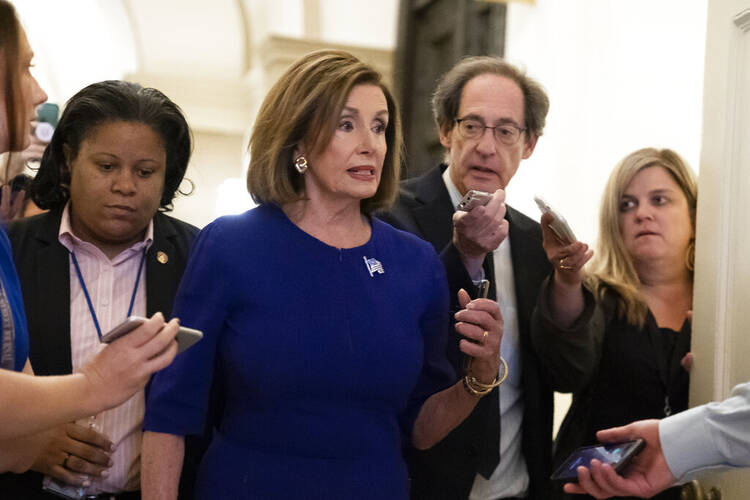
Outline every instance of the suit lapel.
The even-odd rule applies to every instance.
[[[25,306],[33,320],[38,326],[36,333],[30,340],[30,347],[33,353],[35,371],[40,374],[67,374],[72,372],[70,329],[70,281],[68,252],[57,240],[62,211],[60,210],[50,214],[37,236],[39,247],[35,252],[34,258],[35,278],[34,288],[37,292],[35,301]]]
[[[415,198],[421,205],[416,207],[413,212],[417,224],[424,239],[433,243],[438,253],[452,240],[452,218],[454,210],[449,195],[442,178],[442,169],[434,168],[416,185]]]
[[[154,218],[154,241],[147,254],[146,263],[146,270],[147,316],[149,317],[160,310],[168,321],[171,311],[171,306],[179,279],[177,267],[176,250],[172,240],[176,233],[166,216],[158,212]]]
[[[523,345],[528,338],[530,316],[537,300],[538,286],[551,271],[551,267],[548,263],[541,242],[541,233],[536,227],[520,216],[518,212],[509,206],[507,216],[510,223],[511,255],[514,270],[522,270],[523,272],[514,272],[514,283],[515,287],[519,322],[519,331]]]

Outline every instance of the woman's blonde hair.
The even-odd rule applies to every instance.
[[[615,299],[617,315],[632,324],[643,326],[647,314],[648,308],[639,290],[641,282],[623,241],[620,220],[620,204],[625,191],[635,175],[644,168],[659,166],[667,170],[674,179],[687,199],[691,222],[695,229],[697,198],[697,184],[695,174],[683,159],[675,152],[669,149],[644,148],[630,154],[620,161],[611,174],[602,197],[600,211],[599,237],[595,257],[589,267],[588,284],[600,300],[610,292]],[[686,266],[692,274],[694,260],[694,239],[691,240],[686,253]]]
[[[340,115],[349,94],[355,86],[365,84],[378,86],[382,90],[387,102],[389,119],[385,134],[387,149],[380,181],[376,194],[371,198],[362,200],[361,211],[369,215],[375,211],[390,206],[397,194],[400,169],[402,142],[401,124],[397,104],[389,89],[384,84],[380,73],[347,52],[335,50],[319,50],[306,55],[297,61],[285,72],[268,93],[262,104],[253,129],[249,144],[251,157],[247,177],[247,189],[257,203],[270,203],[281,205],[304,198],[304,179],[293,166],[293,152],[300,143],[311,145],[315,152],[323,151],[332,140]]]

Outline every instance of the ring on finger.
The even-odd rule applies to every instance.
[[[484,330],[482,336],[482,342],[486,341],[487,338],[489,334],[490,333],[486,330]]]

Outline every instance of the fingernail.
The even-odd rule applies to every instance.
[[[105,478],[109,476],[110,474],[108,470],[105,470],[101,472],[100,476]]]
[[[83,487],[89,487],[91,484],[92,483],[88,480],[84,480],[82,484]]]

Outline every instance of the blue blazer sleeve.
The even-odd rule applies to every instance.
[[[157,373],[152,382],[148,397],[144,422],[144,430],[180,435],[199,434],[204,428],[210,391],[214,374],[215,357],[231,304],[231,295],[227,291],[231,286],[230,260],[224,254],[227,243],[218,221],[208,226],[198,235],[175,299],[173,316],[179,318],[182,325],[203,331],[203,339],[176,358],[172,365]]]
[[[449,291],[444,268],[433,249],[429,247],[431,262],[431,266],[427,266],[431,271],[431,275],[425,281],[425,290],[430,298],[426,308],[420,320],[420,331],[424,344],[424,356],[422,369],[405,411],[400,416],[399,421],[405,441],[410,442],[415,421],[424,403],[431,395],[441,391],[453,385],[457,378],[454,370],[446,357],[446,345],[451,324],[449,316]]]
[[[29,352],[29,343],[26,319],[19,279],[13,262],[11,246],[4,226],[0,231],[0,276],[12,317],[8,318],[3,317],[1,322],[12,322],[14,331],[14,371],[22,371],[28,358]],[[0,324],[0,350],[2,347],[2,333]]]

